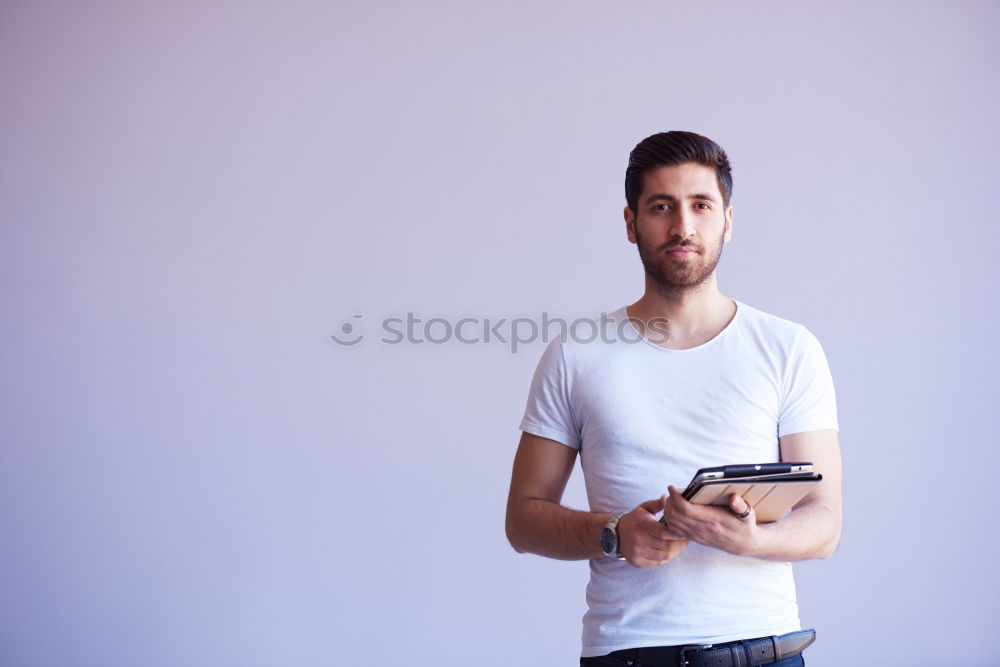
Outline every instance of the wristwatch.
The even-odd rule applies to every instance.
[[[603,552],[605,556],[610,557],[621,558],[622,556],[618,549],[618,536],[617,525],[624,513],[615,513],[602,529],[600,535],[600,541]]]

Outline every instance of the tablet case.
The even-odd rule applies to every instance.
[[[767,523],[776,521],[812,490],[823,477],[820,473],[803,478],[790,476],[783,478],[764,479],[744,478],[708,480],[692,491],[688,500],[695,503],[725,506],[729,505],[729,494],[736,493],[740,495],[754,508],[757,523]]]

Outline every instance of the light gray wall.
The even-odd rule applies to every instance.
[[[698,130],[725,145],[735,165],[735,232],[718,271],[723,293],[810,327],[824,344],[836,382],[846,470],[846,526],[840,550],[831,560],[797,565],[802,621],[820,631],[809,665],[937,664],[949,654],[975,666],[994,662],[998,498],[989,474],[997,468],[997,228],[992,207],[998,148],[997,2],[945,2],[167,3],[6,1],[0,9],[0,362],[0,663],[7,665],[450,665],[573,664],[578,647],[587,565],[514,554],[503,535],[504,504],[524,397],[542,345],[382,345],[378,322],[387,316],[579,317],[619,307],[642,293],[641,265],[624,236],[622,179],[628,150],[642,137],[666,129]],[[347,321],[367,338],[349,349],[329,339]],[[575,476],[565,500],[585,507],[582,485]]]

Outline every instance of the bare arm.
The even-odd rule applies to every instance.
[[[826,558],[833,554],[840,540],[842,521],[842,466],[838,433],[835,429],[791,434],[779,439],[782,461],[813,461],[815,471],[822,474],[823,478],[814,491],[800,501],[786,517],[774,523],[760,525],[760,539],[750,549],[749,555],[765,558],[788,560],[801,560],[813,558]]]
[[[563,560],[578,560],[604,558],[599,541],[600,531],[611,517],[612,513],[595,513],[573,510],[559,504],[577,456],[576,450],[553,440],[523,432],[514,463],[506,519],[506,534],[512,546],[520,553],[528,552]],[[621,552],[631,564],[641,567],[660,565],[673,557],[687,544],[687,540],[679,540],[657,521],[655,516],[665,501],[665,497],[648,501],[623,516],[618,525]]]
[[[611,513],[590,513],[569,509],[559,504],[576,460],[577,450],[558,442],[523,432],[514,462],[506,516],[506,534],[512,546],[520,553],[528,552],[563,560],[579,560],[603,557],[598,539],[601,528],[611,518]]]
[[[842,519],[841,461],[838,432],[834,430],[819,430],[786,435],[779,439],[782,461],[813,461],[815,471],[823,474],[823,480],[784,517],[775,523],[757,524],[752,512],[745,520],[734,515],[748,508],[744,500],[734,494],[729,508],[695,505],[684,500],[680,492],[670,486],[670,498],[665,511],[667,522],[677,533],[686,535],[689,539],[736,554],[776,560],[800,560],[829,557],[835,551],[840,539]]]

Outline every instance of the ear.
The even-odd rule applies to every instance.
[[[624,217],[626,224],[627,237],[630,243],[637,244],[637,238],[635,232],[635,216],[630,207],[626,206],[624,209]]]
[[[728,242],[731,240],[733,231],[732,227],[733,219],[733,207],[729,206],[726,211],[725,217],[726,219],[725,225],[725,229],[723,241]]]

